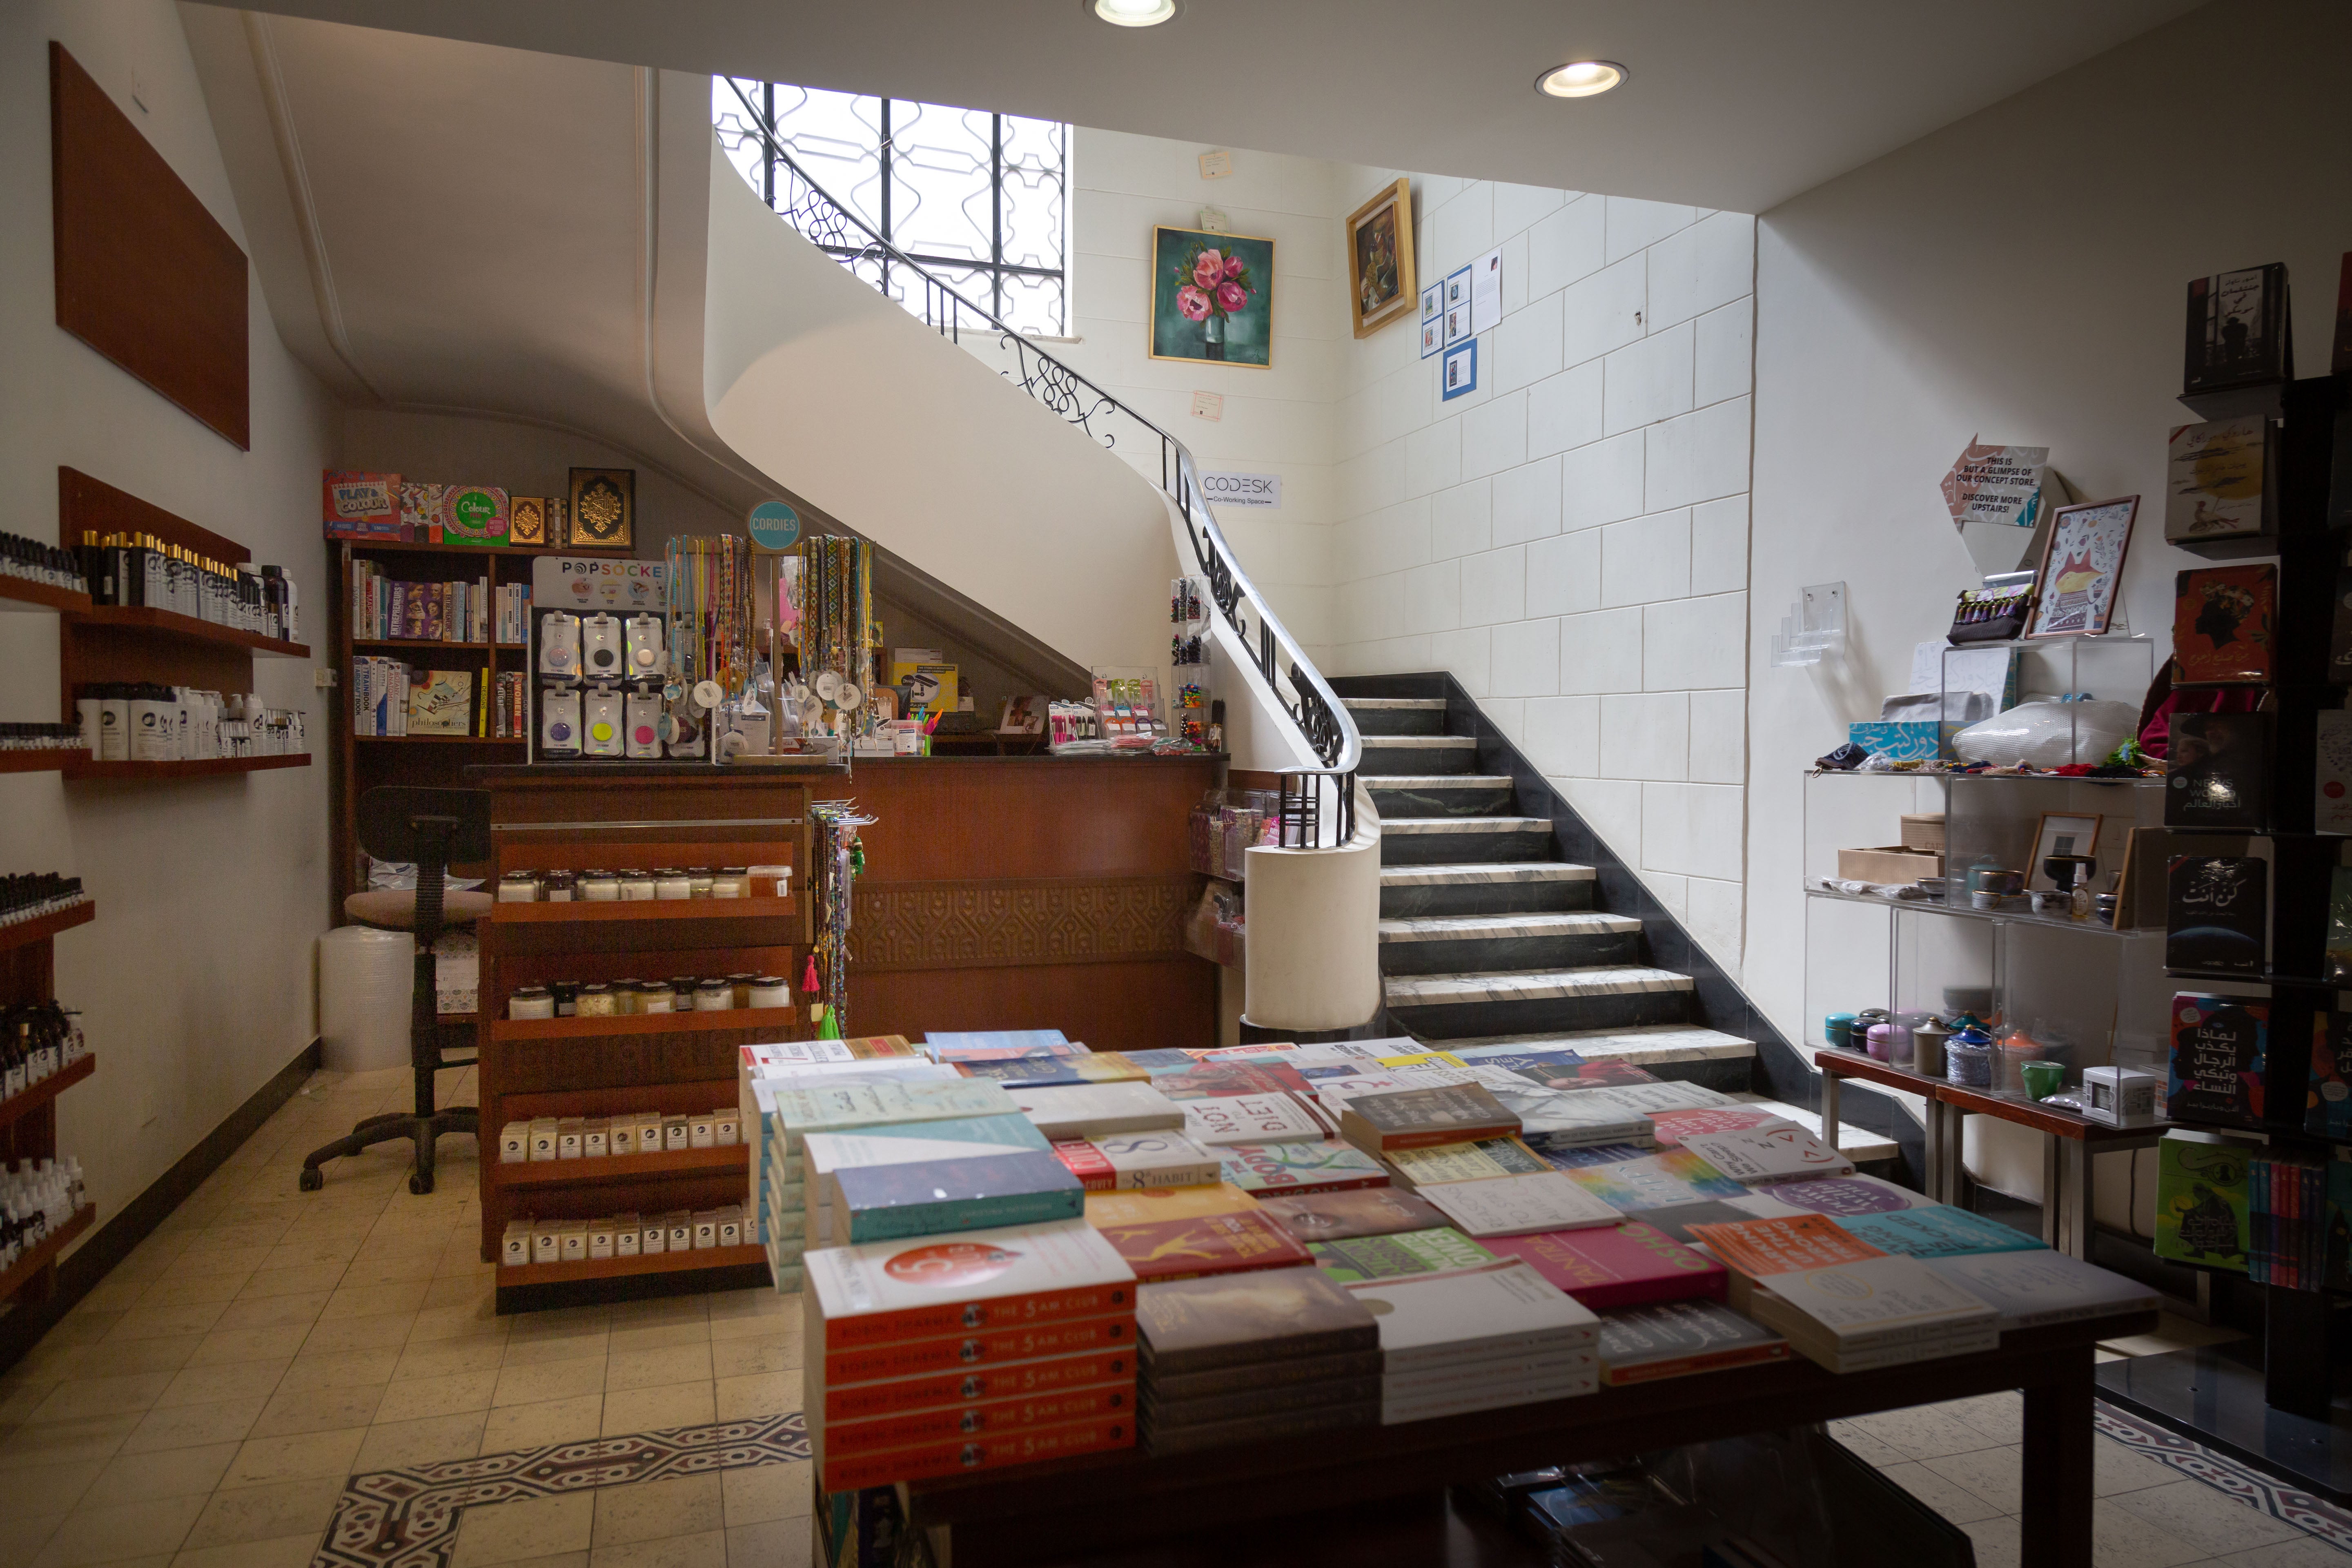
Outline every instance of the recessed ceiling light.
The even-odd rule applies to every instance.
[[[1177,0],[1090,0],[1090,8],[1097,16],[1105,21],[1124,27],[1146,27],[1159,25],[1173,19],[1178,10]]]
[[[1581,60],[1562,65],[1543,74],[1536,84],[1538,89],[1548,95],[1563,98],[1583,98],[1607,92],[1625,80],[1629,73],[1622,65],[1603,60]],[[1097,0],[1101,4],[1112,4],[1117,0]]]

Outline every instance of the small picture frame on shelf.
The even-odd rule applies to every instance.
[[[2053,860],[2063,864],[2073,858],[2084,863],[2071,880],[2073,886],[2089,881],[2097,872],[2096,856],[2102,814],[2044,812],[2040,817],[2027,869],[2027,889],[2036,891],[2061,890],[2050,866]]]
[[[508,542],[510,546],[530,548],[543,547],[550,542],[548,528],[549,498],[514,496],[509,498],[509,527]]]
[[[2137,495],[2057,508],[2037,576],[2034,605],[2024,634],[2026,638],[2104,635],[2109,628],[2139,500]]]
[[[625,550],[634,547],[635,469],[572,468],[569,479],[567,547]]]

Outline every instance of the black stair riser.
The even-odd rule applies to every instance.
[[[1363,736],[1360,775],[1469,773],[1478,772],[1475,747],[1381,747],[1378,736]]]
[[[1445,733],[1446,713],[1443,708],[1398,710],[1390,709],[1349,710],[1349,716],[1369,746],[1371,737],[1382,735],[1436,735]]]
[[[1384,818],[1423,816],[1469,816],[1511,814],[1514,792],[1509,784],[1398,788],[1383,787],[1375,778],[1366,782],[1375,805]]]
[[[1690,994],[1684,991],[1642,992],[1612,994],[1440,1004],[1432,1005],[1389,1004],[1390,1017],[1417,1037],[1433,1042],[1456,1038],[1615,1028],[1686,1021]]]
[[[1379,915],[1384,919],[1447,915],[1543,912],[1586,910],[1593,907],[1594,879],[1530,882],[1483,882],[1382,886]]]
[[[1382,942],[1380,951],[1381,973],[1392,975],[1474,973],[1492,971],[1638,965],[1640,931],[1472,938],[1463,940]]]
[[[1643,1069],[1664,1080],[1689,1082],[1725,1092],[1744,1092],[1750,1089],[1754,1070],[1753,1057],[1733,1057],[1642,1063]]]
[[[1381,840],[1381,864],[1388,866],[1548,861],[1555,859],[1553,834],[1548,829],[1533,832],[1455,832],[1412,834],[1384,832]]]

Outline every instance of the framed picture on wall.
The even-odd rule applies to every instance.
[[[1417,300],[1410,183],[1402,177],[1375,195],[1346,219],[1346,237],[1349,265],[1350,305],[1355,337],[1360,339],[1410,314]]]
[[[1270,238],[1159,226],[1153,230],[1151,311],[1148,324],[1150,358],[1270,369],[1274,243]]]
[[[2104,634],[2109,626],[2139,499],[2136,496],[2064,507],[2056,510],[2037,576],[2037,601],[2024,634],[2027,638]]]
[[[1441,384],[1443,400],[1450,400],[1475,391],[1477,384],[1477,339],[1471,337],[1445,351],[1442,363]]]

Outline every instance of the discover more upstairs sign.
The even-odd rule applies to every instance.
[[[2032,528],[2039,522],[2043,510],[2042,497],[2048,468],[2048,447],[1984,445],[1974,436],[1941,483],[1942,493],[1956,530],[1971,521]]]
[[[1282,482],[1280,475],[1205,470],[1198,475],[1203,496],[1215,508],[1231,507],[1280,509]]]

